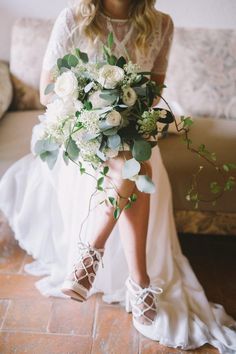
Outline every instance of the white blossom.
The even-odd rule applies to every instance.
[[[100,68],[99,71],[98,80],[97,80],[104,88],[109,89],[114,89],[120,81],[121,82],[124,78],[124,70],[121,68],[117,66],[106,64]]]
[[[75,75],[72,71],[68,71],[63,73],[56,79],[55,86],[54,90],[57,96],[64,99],[69,98],[67,97],[73,98],[77,98],[78,94],[78,83],[77,79]]]
[[[137,95],[135,91],[130,87],[128,87],[123,89],[123,94],[122,99],[124,104],[128,106],[133,106],[135,103],[137,99]]]
[[[109,125],[114,127],[119,126],[121,122],[121,118],[122,118],[119,112],[118,112],[114,110],[112,111],[106,115],[106,121]]]

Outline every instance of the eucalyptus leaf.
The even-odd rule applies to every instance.
[[[139,162],[133,158],[132,159],[125,161],[122,171],[122,178],[127,179],[131,178],[136,175],[140,172],[141,166]]]
[[[151,146],[147,141],[143,140],[135,140],[133,145],[132,152],[133,157],[138,161],[144,161],[148,160],[151,156]]]
[[[55,84],[54,83],[50,83],[50,85],[49,83],[45,89],[44,94],[47,95],[53,92],[54,90]]]
[[[73,160],[76,160],[78,158],[80,150],[79,149],[74,140],[70,138],[67,144],[67,148],[66,149],[68,156],[69,157]]]
[[[79,62],[77,57],[71,54],[70,56],[69,54],[68,61],[69,66],[74,67],[76,67]]]
[[[109,136],[107,141],[108,147],[112,149],[116,149],[120,146],[121,142],[121,139],[119,135],[118,134],[114,134],[114,135]]]
[[[116,63],[116,66],[123,68],[126,63],[127,63],[125,58],[122,56],[120,57],[119,57]]]
[[[149,176],[145,175],[139,175],[135,181],[137,188],[139,191],[151,194],[155,192],[155,185],[152,180],[151,180]]]
[[[47,162],[49,168],[52,169],[54,166],[57,160],[58,155],[59,151],[59,149],[57,150],[51,151],[47,151],[41,154],[40,153],[40,157],[42,160]]]

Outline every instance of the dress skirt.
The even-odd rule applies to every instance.
[[[85,175],[81,175],[78,167],[72,163],[66,166],[61,155],[52,171],[36,156],[29,154],[21,159],[11,166],[2,178],[0,184],[0,208],[6,216],[19,244],[26,252],[34,257],[35,261],[25,266],[25,270],[31,274],[45,276],[34,284],[44,296],[64,296],[60,290],[63,281],[78,256],[78,237],[81,225],[88,211],[89,198],[95,187],[94,180]],[[228,315],[220,304],[209,302],[201,285],[195,275],[187,258],[183,255],[177,235],[173,214],[171,189],[167,173],[162,161],[158,145],[153,150],[151,161],[153,172],[153,180],[156,186],[156,192],[151,195],[151,203],[147,241],[147,268],[152,283],[163,288],[157,322],[157,335],[161,344],[184,349],[192,349],[197,348],[204,344],[209,343],[218,348],[220,353],[229,354],[236,353],[236,323],[233,318]],[[107,241],[103,259],[104,267],[100,266],[90,293],[102,292],[104,301],[109,303],[119,301],[123,306],[125,297],[125,281],[128,275],[128,269],[119,234],[119,224],[118,222]],[[90,234],[96,230],[96,221],[99,217],[99,207],[92,211],[82,230],[81,240],[87,243]]]

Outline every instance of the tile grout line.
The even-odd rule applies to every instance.
[[[93,350],[94,342],[96,332],[97,322],[98,310],[99,304],[99,300],[97,296],[96,298],[95,308],[94,319],[93,323],[92,336],[92,344],[90,354],[92,354]]]
[[[0,328],[2,330],[5,323],[5,321],[7,317],[11,303],[12,303],[12,299],[6,299],[8,300],[8,304],[4,315],[3,318],[2,324]]]
[[[53,308],[53,303],[54,305],[53,301],[51,301],[50,314],[49,315],[48,322],[46,328],[46,333],[52,334],[51,333],[49,330],[49,327],[52,316]]]

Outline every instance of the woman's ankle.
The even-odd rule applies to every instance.
[[[129,275],[131,276],[132,280],[140,286],[140,287],[145,288],[149,286],[150,284],[150,279],[148,275],[147,274],[145,275],[139,276],[141,275],[134,274]]]

